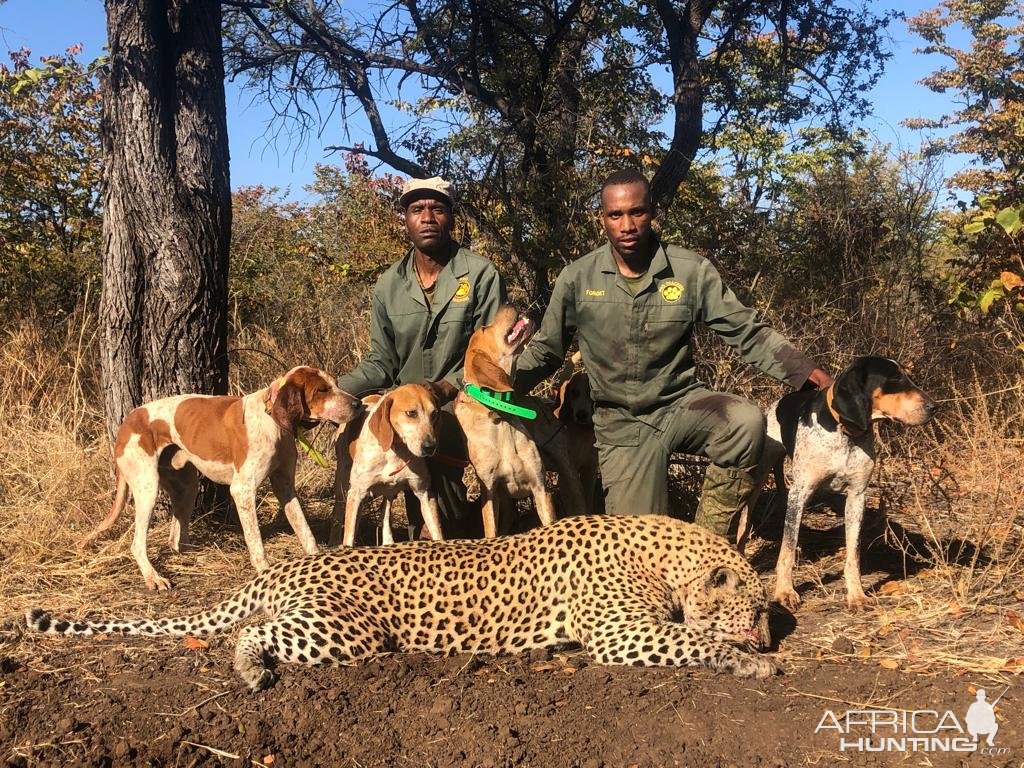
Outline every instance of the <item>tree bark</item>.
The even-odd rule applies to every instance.
[[[110,58],[103,86],[103,294],[101,304],[101,344],[107,426],[112,440],[123,417],[139,403],[180,392],[219,393],[227,392],[227,284],[231,210],[220,4],[209,0],[105,0]]]

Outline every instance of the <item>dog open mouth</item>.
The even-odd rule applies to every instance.
[[[508,332],[505,339],[506,343],[509,347],[514,348],[525,342],[528,338],[531,323],[529,319],[521,316]]]

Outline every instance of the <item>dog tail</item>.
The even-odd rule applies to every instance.
[[[263,578],[257,578],[211,609],[191,615],[147,620],[128,620],[112,619],[81,621],[53,618],[50,613],[41,608],[33,608],[26,611],[25,619],[28,630],[53,635],[78,635],[87,636],[103,634],[184,636],[189,635],[209,635],[229,628],[255,613],[263,607]]]
[[[78,543],[77,548],[81,550],[88,546],[100,536],[114,525],[127,503],[128,484],[119,467],[116,471],[116,493],[111,509],[95,529]]]

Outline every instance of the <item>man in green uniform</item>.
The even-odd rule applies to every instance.
[[[386,270],[377,281],[371,298],[371,344],[369,353],[351,372],[337,378],[339,388],[358,396],[408,383],[432,382],[444,401],[452,401],[460,388],[466,347],[474,330],[490,321],[507,296],[503,279],[490,261],[467,250],[452,238],[453,198],[450,184],[439,177],[410,180],[404,185],[400,205],[404,209],[407,234],[412,246],[405,256]],[[442,436],[438,460],[430,462],[432,479],[447,527],[456,529],[466,499],[460,469],[444,464],[446,447],[453,448],[451,436]],[[422,524],[414,499],[406,498],[414,526]]]
[[[602,186],[600,218],[609,242],[565,268],[557,279],[540,330],[516,362],[515,390],[526,393],[561,366],[567,348],[576,333],[595,402],[594,422],[607,512],[615,514],[668,514],[667,469],[669,454],[677,450],[710,458],[696,521],[725,536],[733,532],[739,514],[754,489],[753,473],[763,448],[765,423],[761,408],[736,395],[710,391],[695,378],[691,344],[694,324],[703,322],[760,370],[796,388],[808,382],[825,388],[832,379],[783,337],[757,321],[755,312],[740,302],[708,260],[682,247],[663,244],[651,228],[654,211],[648,182],[638,170],[613,173]]]

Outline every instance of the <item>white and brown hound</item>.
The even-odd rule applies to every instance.
[[[582,493],[575,470],[568,463],[564,429],[538,399],[529,399],[529,405],[538,411],[535,421],[497,412],[461,393],[456,400],[455,414],[465,433],[470,461],[479,479],[483,498],[482,514],[485,537],[497,536],[506,497],[518,499],[532,495],[538,516],[544,525],[554,522],[556,515],[551,496],[546,489],[544,464],[541,458],[541,450],[550,459],[566,492],[567,506],[572,514],[583,512]],[[465,358],[464,381],[499,393],[512,392],[510,373],[513,362],[531,335],[531,322],[510,305],[500,307],[490,325],[479,328],[470,338]]]
[[[130,489],[135,505],[135,527],[132,551],[149,589],[168,589],[171,583],[156,571],[147,556],[147,532],[160,488],[169,495],[172,515],[169,544],[176,553],[189,543],[188,527],[198,490],[199,475],[230,487],[254,568],[262,571],[267,565],[255,507],[255,491],[268,476],[275,494],[306,554],[316,553],[316,544],[294,490],[296,458],[295,438],[297,427],[328,421],[343,425],[363,410],[360,401],[337,388],[332,377],[316,368],[297,366],[268,387],[245,396],[179,395],[150,402],[131,411],[120,427],[113,450],[116,467],[117,490],[113,506],[99,526],[78,545],[83,548],[112,526],[127,503],[127,493]]]
[[[359,510],[364,500],[372,494],[385,496],[385,504],[382,525],[382,544],[394,543],[390,522],[390,505],[399,492],[409,490],[418,498],[427,529],[434,540],[444,540],[435,491],[432,487],[427,458],[434,455],[438,448],[440,420],[443,414],[431,389],[422,384],[405,384],[384,395],[371,395],[362,399],[368,413],[358,433],[338,440],[335,513],[343,513],[342,543],[346,546],[354,546]]]
[[[922,425],[931,418],[937,406],[933,400],[913,383],[905,371],[894,361],[883,357],[856,357],[826,391],[813,390],[790,393],[774,403],[767,412],[767,442],[761,465],[763,477],[774,467],[777,487],[785,491],[781,462],[788,453],[792,460],[792,483],[788,495],[784,532],[776,570],[775,600],[794,611],[801,600],[794,588],[792,577],[802,513],[812,493],[823,486],[846,494],[845,515],[846,558],[844,572],[847,606],[851,609],[861,608],[868,602],[860,579],[859,542],[867,490],[875,461],[873,422],[890,420],[909,425]]]

